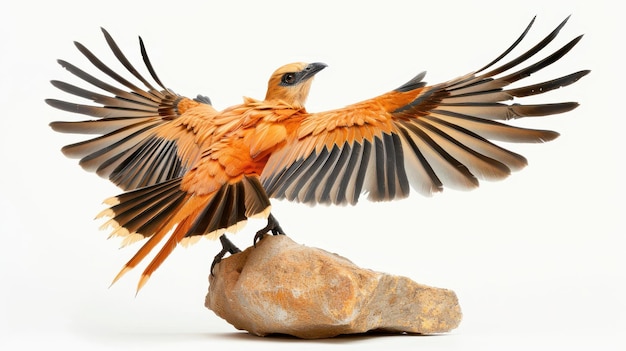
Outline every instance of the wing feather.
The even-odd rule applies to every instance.
[[[102,92],[93,91],[55,80],[51,83],[60,90],[78,97],[90,100],[98,105],[90,105],[53,99],[45,100],[50,106],[66,111],[90,116],[96,119],[80,121],[57,121],[50,124],[54,131],[65,133],[100,135],[90,139],[65,146],[62,150],[66,156],[80,159],[80,165],[85,169],[110,180],[126,191],[155,184],[183,176],[199,156],[194,130],[216,110],[205,104],[211,100],[201,97],[195,101],[175,94],[161,83],[148,58],[143,42],[140,37],[140,47],[143,61],[151,76],[159,87],[158,89],[138,72],[106,30],[102,29],[106,42],[115,57],[139,84],[135,83],[113,70],[82,44],[76,42],[75,46],[93,65],[121,87],[107,83],[63,60],[57,61],[71,73]],[[204,114],[199,113],[192,116],[184,115],[185,110],[202,105]]]

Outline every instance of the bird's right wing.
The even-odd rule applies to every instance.
[[[80,121],[57,121],[50,124],[54,130],[62,133],[97,134],[95,138],[65,146],[62,150],[65,155],[72,158],[80,158],[80,165],[85,169],[110,180],[124,190],[130,190],[167,181],[184,175],[200,155],[195,132],[200,124],[207,123],[216,112],[207,97],[199,96],[193,100],[179,95],[164,86],[156,74],[147,55],[143,42],[139,37],[142,57],[147,69],[159,88],[157,89],[135,69],[106,30],[102,29],[105,39],[116,58],[145,88],[139,87],[111,69],[80,43],[74,43],[80,52],[98,69],[128,90],[119,88],[93,76],[64,60],[57,61],[71,73],[102,91],[103,93],[88,90],[60,81],[52,80],[52,84],[59,89],[79,97],[91,100],[101,106],[86,105],[53,99],[45,100],[51,106],[65,111],[87,115],[96,119]]]
[[[282,149],[271,155],[261,177],[268,196],[312,204],[354,204],[364,192],[372,201],[384,201],[408,196],[410,188],[424,195],[429,195],[446,187],[460,189],[477,188],[479,179],[496,180],[505,178],[513,171],[523,168],[526,164],[525,158],[496,144],[491,140],[510,142],[541,142],[555,139],[559,134],[553,131],[521,128],[500,122],[516,118],[551,115],[566,112],[579,105],[575,102],[545,103],[506,103],[511,100],[544,93],[575,82],[590,71],[583,70],[551,80],[515,88],[504,88],[527,77],[559,60],[579,42],[581,35],[547,56],[525,67],[518,67],[544,49],[556,37],[566,20],[537,44],[512,60],[494,67],[517,46],[528,31],[533,21],[515,42],[501,55],[481,69],[443,83],[427,86],[421,74],[393,91],[348,107],[307,115]]]

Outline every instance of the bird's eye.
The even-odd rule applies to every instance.
[[[290,85],[294,83],[295,83],[296,79],[295,73],[287,73],[282,76],[282,80],[281,78],[283,84]]]

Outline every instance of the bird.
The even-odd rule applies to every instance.
[[[577,102],[525,103],[518,100],[570,85],[588,74],[590,70],[582,70],[552,79],[515,87],[509,86],[557,62],[581,40],[581,34],[552,52],[544,53],[568,20],[569,16],[535,45],[518,55],[506,60],[529,32],[536,18],[532,19],[518,38],[500,55],[479,69],[438,84],[427,85],[424,71],[396,88],[373,98],[324,112],[308,112],[305,105],[314,77],[328,66],[320,62],[295,62],[280,67],[270,75],[264,100],[244,97],[242,103],[218,111],[206,95],[189,98],[178,94],[163,84],[149,59],[143,39],[139,37],[140,54],[151,79],[146,79],[124,54],[107,30],[101,29],[109,49],[126,70],[125,76],[113,70],[82,44],[75,42],[76,47],[111,84],[63,60],[57,60],[62,67],[91,86],[91,90],[57,80],[50,81],[57,89],[91,103],[46,99],[47,104],[63,111],[85,115],[89,119],[51,122],[50,127],[56,132],[90,135],[94,137],[62,147],[63,155],[78,159],[81,167],[113,182],[122,192],[103,201],[108,207],[96,216],[107,220],[101,227],[111,231],[110,237],[121,237],[122,246],[145,241],[114,279],[112,284],[141,263],[153,250],[158,251],[145,268],[137,285],[137,293],[177,246],[195,243],[202,237],[221,240],[222,249],[212,262],[211,268],[225,256],[240,251],[225,235],[239,232],[250,218],[267,219],[267,225],[255,234],[254,245],[267,234],[285,234],[273,212],[270,199],[282,199],[306,204],[355,205],[362,196],[372,201],[388,201],[407,197],[412,191],[428,197],[446,188],[464,190],[478,188],[479,182],[500,180],[528,165],[525,157],[503,147],[501,143],[540,143],[550,141],[560,136],[556,131],[520,127],[507,123],[518,118],[547,116],[571,111],[578,106]]]

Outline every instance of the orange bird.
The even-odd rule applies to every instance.
[[[533,24],[534,18],[523,33],[502,55],[478,70],[440,84],[426,85],[423,72],[395,89],[374,98],[331,111],[311,113],[304,108],[314,75],[326,67],[323,63],[293,63],[280,67],[271,75],[264,101],[245,97],[242,104],[217,112],[206,97],[188,98],[177,94],[163,85],[152,66],[140,37],[139,44],[144,63],[157,88],[139,73],[104,29],[104,36],[114,55],[133,77],[134,83],[111,69],[80,43],[74,43],[80,52],[98,69],[123,87],[109,84],[62,60],[57,61],[71,73],[102,91],[96,93],[58,80],[51,83],[62,91],[96,102],[96,106],[47,99],[54,108],[95,117],[87,121],[52,122],[50,127],[59,132],[98,135],[92,139],[65,146],[62,150],[67,157],[79,158],[82,167],[112,181],[126,192],[104,201],[109,207],[97,216],[110,218],[103,227],[112,227],[111,235],[123,237],[123,245],[143,239],[148,239],[115,278],[114,282],[144,259],[159,242],[167,240],[143,272],[137,290],[141,288],[177,245],[198,241],[200,237],[220,238],[223,248],[212,263],[217,263],[225,254],[239,251],[223,234],[239,232],[248,218],[267,218],[269,224],[255,235],[254,243],[267,233],[284,234],[271,212],[270,197],[311,204],[355,204],[363,193],[372,201],[385,201],[407,197],[412,189],[422,195],[430,195],[445,188],[475,189],[481,180],[499,180],[528,164],[524,157],[495,144],[491,141],[536,143],[556,139],[558,132],[519,128],[498,121],[527,117],[543,116],[567,112],[578,106],[576,102],[536,104],[504,103],[517,98],[541,94],[573,83],[590,72],[585,70],[551,80],[515,88],[506,87],[556,62],[578,43],[582,36],[577,37],[559,49],[524,67],[518,67],[542,51],[557,36],[567,19],[531,49],[505,63],[500,63],[522,40]]]

